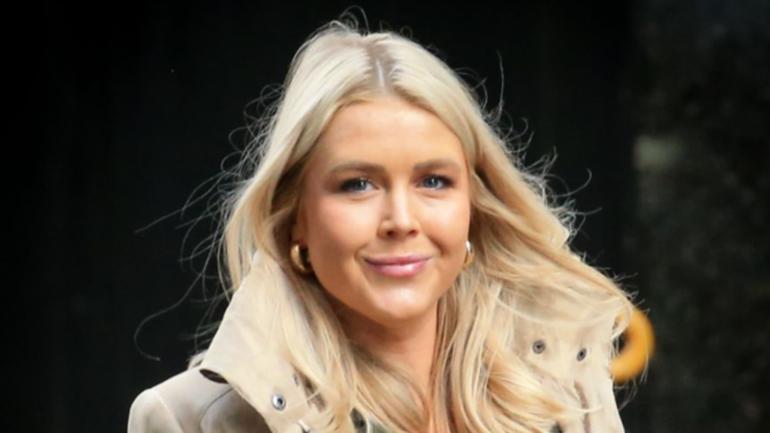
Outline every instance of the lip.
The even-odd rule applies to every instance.
[[[368,263],[376,265],[399,265],[412,263],[426,260],[431,257],[427,255],[415,254],[406,254],[404,255],[393,256],[371,257],[366,257],[364,258]]]
[[[398,256],[388,256],[364,259],[371,268],[382,275],[393,277],[410,277],[416,275],[423,269],[431,256],[413,254]]]

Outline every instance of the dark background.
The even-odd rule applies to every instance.
[[[503,7],[472,2],[458,5],[411,2],[362,2],[372,28],[410,29],[415,40],[438,49],[440,56],[475,84],[485,78],[489,109],[500,101],[501,86],[508,125],[532,133],[527,163],[556,152],[551,185],[558,194],[573,191],[577,209],[585,213],[575,248],[585,251],[593,264],[622,279],[654,323],[658,344],[645,381],[620,397],[634,396],[621,412],[628,432],[765,432],[770,418],[769,396],[770,222],[770,8],[767,1],[715,1],[640,0],[633,2],[510,2]],[[129,3],[38,3],[28,7],[24,30],[6,39],[21,50],[13,69],[23,77],[6,81],[7,90],[23,93],[20,122],[9,116],[17,151],[5,160],[7,173],[17,173],[9,185],[16,223],[6,236],[20,242],[6,262],[15,281],[5,290],[15,300],[5,306],[12,334],[6,341],[6,431],[53,432],[125,432],[129,403],[138,392],[178,372],[196,348],[190,337],[206,314],[206,298],[216,291],[213,268],[205,268],[200,252],[217,221],[204,217],[218,192],[204,193],[243,139],[229,134],[244,125],[243,110],[267,86],[281,83],[293,53],[314,29],[340,14],[350,3],[136,1]],[[186,207],[187,198],[201,199]]]

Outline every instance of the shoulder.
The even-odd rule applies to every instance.
[[[569,323],[565,322],[549,324],[542,322],[522,321],[517,323],[516,342],[516,349],[519,355],[531,368],[541,380],[545,388],[569,406],[578,408],[586,413],[579,418],[568,421],[559,421],[563,432],[588,431],[587,425],[599,431],[616,433],[622,432],[623,428],[615,399],[613,382],[609,367],[612,350],[613,321],[609,320],[602,321]]]
[[[134,399],[129,412],[128,433],[204,433],[218,431],[226,431],[235,433],[246,432],[269,432],[259,414],[226,383],[218,383],[204,377],[199,368],[192,368],[176,375],[161,383],[143,391]]]
[[[562,379],[571,379],[584,373],[586,369],[593,368],[607,370],[611,354],[613,329],[614,320],[588,321],[553,321],[518,320],[515,327],[515,347],[519,355],[536,369],[545,371]]]

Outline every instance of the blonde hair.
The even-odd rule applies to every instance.
[[[266,335],[274,335],[276,349],[282,351],[304,380],[321,412],[314,431],[353,432],[350,417],[352,409],[385,425],[390,432],[425,431],[431,411],[438,431],[502,433],[551,430],[555,419],[570,409],[545,392],[531,367],[513,350],[517,323],[523,320],[567,326],[592,320],[614,320],[625,315],[630,305],[621,288],[569,249],[574,213],[549,202],[544,177],[526,171],[481,107],[472,91],[452,69],[420,45],[394,32],[364,33],[351,24],[335,21],[316,32],[295,54],[280,100],[266,116],[243,160],[244,167],[254,163],[254,170],[225,204],[225,222],[220,245],[229,286],[235,291],[249,272],[258,272],[251,259],[259,253],[276,282],[266,281],[258,293]],[[315,142],[334,114],[344,105],[385,95],[396,96],[433,112],[459,137],[471,172],[471,239],[477,252],[473,264],[463,271],[439,304],[439,331],[431,396],[421,395],[397,366],[388,365],[347,340],[316,278],[299,275],[289,263],[290,232],[300,201],[300,185]],[[286,275],[290,284],[279,284],[278,271]],[[614,335],[622,331],[624,320],[618,320]],[[280,330],[267,329],[280,322]]]

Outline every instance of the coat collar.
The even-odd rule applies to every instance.
[[[265,335],[264,328],[259,321],[258,313],[262,308],[256,295],[266,275],[275,274],[258,272],[256,270],[266,270],[267,263],[259,263],[255,260],[252,264],[252,268],[232,297],[216,333],[203,359],[200,368],[202,374],[212,380],[226,382],[243,398],[260,413],[273,432],[298,432],[307,430],[303,419],[311,415],[316,408],[308,404],[304,390],[291,364],[274,349],[275,345],[269,335]],[[281,271],[280,283],[289,284]]]

